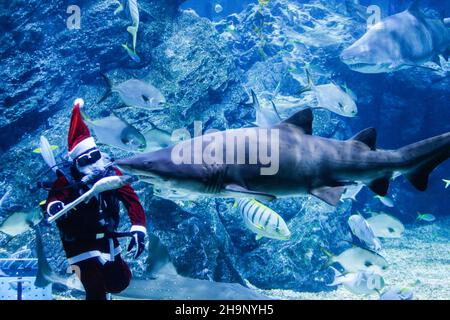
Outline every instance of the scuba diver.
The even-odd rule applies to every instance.
[[[134,258],[138,258],[145,249],[146,225],[146,217],[142,206],[131,185],[127,184],[121,188],[101,193],[86,203],[80,204],[57,220],[57,225],[65,252],[72,269],[77,271],[86,293],[86,300],[107,300],[109,293],[119,293],[128,287],[131,279],[131,271],[120,255],[121,250],[117,238],[113,236],[119,224],[120,200],[125,206],[132,225],[128,235],[132,237],[127,251],[136,247]],[[50,216],[57,214],[67,204],[73,201],[88,190],[96,182],[105,177],[123,175],[118,169],[107,163],[106,157],[101,153],[82,118],[80,110],[85,102],[80,98],[75,100],[72,113],[68,137],[68,152],[70,164],[57,170],[57,178],[50,189],[46,204],[46,213]]]

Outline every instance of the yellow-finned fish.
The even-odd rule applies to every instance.
[[[368,271],[376,272],[377,273],[387,269],[388,267],[388,263],[385,258],[378,254],[374,252],[358,247],[354,246],[338,255],[334,255],[322,247],[322,251],[329,257],[329,260],[325,267],[326,268],[330,266],[334,263],[339,263],[345,270],[349,272]]]
[[[12,237],[22,234],[29,230],[34,226],[38,224],[43,218],[42,211],[38,208],[30,208],[32,209],[22,211],[18,211],[11,214],[0,224],[0,231]]]
[[[443,179],[443,181],[446,185],[445,186],[446,189],[450,187],[450,180]]]
[[[127,43],[125,43],[121,45],[126,51],[128,54],[135,62],[140,63],[141,61],[140,57],[137,54],[133,49],[129,48]]]
[[[423,214],[419,212],[417,213],[419,215],[417,216],[416,221],[419,221],[432,222],[436,220],[436,217],[432,214]]]
[[[264,237],[280,240],[287,240],[291,237],[291,233],[282,217],[273,210],[253,199],[239,199],[234,206],[238,208],[246,226],[249,229],[256,234],[256,241]]]

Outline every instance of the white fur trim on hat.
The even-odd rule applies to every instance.
[[[130,230],[130,232],[141,232],[145,234],[147,234],[147,232],[146,227],[138,225],[133,225]]]
[[[77,98],[74,102],[74,106],[76,106],[78,104],[81,109],[84,105],[84,100],[81,98]]]
[[[69,157],[73,160],[83,153],[90,149],[94,148],[98,147],[97,146],[93,137],[88,137],[90,138],[87,138],[78,143],[69,153]]]

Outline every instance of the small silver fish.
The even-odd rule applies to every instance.
[[[166,102],[165,98],[159,90],[152,85],[136,79],[131,79],[117,85],[115,85],[104,75],[102,75],[108,84],[109,88],[105,95],[97,102],[100,103],[106,99],[112,92],[117,92],[125,105],[129,107],[141,108],[148,110],[161,110]]]
[[[408,288],[399,288],[395,287],[388,290],[387,290],[380,295],[380,300],[412,300],[414,295],[414,291],[412,289]]]
[[[383,238],[400,238],[405,230],[404,225],[397,219],[390,215],[384,213],[380,213],[373,216],[367,219],[368,224],[369,224],[374,232],[375,236]]]
[[[0,224],[0,231],[12,237],[22,234],[29,230],[33,226],[38,224],[43,218],[41,210],[37,208],[33,208],[26,211],[15,212],[10,215]]]
[[[381,250],[381,243],[379,239],[375,236],[374,232],[366,220],[360,215],[353,215],[348,218],[348,223],[353,234],[366,244],[370,248],[378,252]]]
[[[392,208],[394,207],[394,203],[393,203],[392,199],[388,198],[390,197],[385,197],[377,195],[374,198],[378,199],[382,204],[388,207]]]
[[[357,201],[356,197],[362,189],[365,186],[362,184],[356,184],[354,185],[347,186],[346,185],[345,190],[341,198],[341,200],[350,199],[354,201]]]
[[[311,73],[308,67],[306,70],[308,82],[308,86],[300,92],[303,93],[309,91],[313,92],[317,100],[318,106],[329,110],[335,113],[345,117],[355,117],[358,112],[357,106],[354,100],[354,93],[347,89],[345,91],[340,87],[333,83],[326,84],[322,85],[315,85],[312,79]]]
[[[239,199],[234,206],[238,208],[247,228],[256,234],[256,239],[258,240],[264,237],[280,240],[287,240],[291,237],[291,233],[282,217],[270,208],[253,199]]]
[[[334,271],[334,279],[332,283],[326,286],[336,286],[341,285],[349,291],[355,294],[360,295],[368,295],[376,293],[384,287],[384,280],[382,276],[378,274],[372,272],[360,271],[352,273],[347,273],[343,274],[333,267],[329,267]]]
[[[378,254],[368,250],[355,246],[346,250],[340,254],[336,256],[331,253],[322,247],[322,249],[329,258],[329,262],[324,266],[327,267],[336,262],[340,264],[345,270],[349,272],[368,271],[372,271],[378,273],[388,268],[388,263],[385,258]]]
[[[99,143],[122,149],[122,150],[135,152],[136,151],[144,151],[147,147],[145,138],[136,128],[129,124],[124,120],[115,115],[114,114],[104,118],[94,120],[90,120],[84,112],[82,112],[83,118],[87,124],[93,131]]]

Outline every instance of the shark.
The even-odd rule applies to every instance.
[[[450,156],[450,132],[409,145],[396,150],[384,150],[376,148],[376,131],[373,127],[366,129],[345,142],[312,135],[313,113],[311,109],[305,109],[269,129],[257,128],[244,128],[213,132],[185,140],[173,146],[155,151],[117,160],[114,163],[123,171],[157,187],[174,190],[194,195],[221,198],[251,198],[268,201],[278,198],[312,195],[333,206],[338,204],[347,186],[362,183],[381,196],[387,195],[391,177],[401,174],[407,178],[415,188],[421,191],[426,191],[430,173]],[[192,163],[179,161],[176,155],[180,150],[191,151],[187,158],[194,158],[206,150],[214,150],[228,159],[229,152],[237,147],[238,151],[237,158],[250,159],[253,152],[260,152],[270,150],[273,156],[279,150],[277,167],[272,163],[277,170],[262,171],[269,165],[260,158],[256,161],[226,161],[219,159],[215,162],[208,158]],[[278,135],[278,139],[269,139],[267,130]],[[259,137],[257,142],[244,137]],[[228,133],[238,139],[226,139]]]
[[[419,9],[418,1],[414,1],[406,11],[387,17],[372,27],[356,42],[342,52],[340,58],[350,69],[362,73],[387,73],[414,67],[430,68],[423,65],[428,62],[435,62],[439,64],[439,55],[447,59],[450,52],[450,19],[434,19],[426,17]]]

